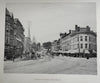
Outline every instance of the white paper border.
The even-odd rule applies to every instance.
[[[100,22],[99,24],[100,20],[100,1],[98,0],[9,0],[3,1],[4,0],[0,1],[0,39],[1,37],[0,41],[1,39],[0,44],[0,81],[3,81],[1,82],[0,83],[99,83],[100,79],[100,58],[99,54],[100,50],[99,51],[100,47],[99,48],[100,44],[100,37],[99,39],[100,35]],[[70,75],[56,74],[4,74],[3,72],[3,68],[4,60],[3,62],[4,48],[4,41],[5,25],[5,4],[8,3],[27,3],[30,2],[28,3],[33,2],[61,2],[70,3],[68,2],[72,3],[75,2],[73,3],[78,2],[96,2],[96,12],[97,16],[96,14],[97,18],[97,51],[98,49],[97,54],[98,58],[97,59],[97,69],[98,75],[72,75],[68,74]]]

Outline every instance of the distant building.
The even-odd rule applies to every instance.
[[[52,43],[52,48],[51,46],[52,51],[57,51],[57,40],[54,40]]]
[[[15,55],[18,55],[16,54],[20,55],[19,54],[22,55],[24,50],[24,38],[25,38],[23,25],[21,23],[18,18],[15,18],[14,21],[14,31],[15,41],[14,42],[15,48],[16,52],[15,50]]]
[[[24,43],[24,53],[29,53],[31,51],[31,47],[32,41],[31,43],[31,39],[30,35],[31,37],[30,32],[30,26],[28,29],[28,34],[26,38],[25,36]]]
[[[10,13],[6,7],[6,9],[5,24],[5,57],[10,59],[11,58],[14,56],[15,58],[18,54],[19,57],[22,53],[24,48],[23,49],[24,35],[24,30],[23,26],[19,20],[18,19],[14,19],[13,14],[11,12]]]
[[[59,51],[60,49],[60,39],[56,40],[55,39],[52,43],[52,48],[51,46],[52,51]]]
[[[91,31],[89,26],[83,27],[83,28],[76,25],[75,26],[75,30],[69,30],[69,33],[67,34],[68,33],[59,35],[61,36],[60,45],[62,50],[67,52],[70,53],[81,53],[89,52],[93,51],[91,52],[96,52],[97,48],[96,35],[96,33],[92,31]]]

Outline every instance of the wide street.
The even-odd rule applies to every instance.
[[[16,60],[15,62],[9,61],[5,61],[4,64],[4,72],[7,73],[30,73],[35,74],[33,73],[38,74],[77,74],[92,75],[96,75],[97,73],[97,61],[96,63],[97,59],[96,58],[92,58],[88,59],[84,58],[76,58],[72,57],[60,56],[57,57],[56,55],[53,59],[47,56],[41,59],[35,60],[18,61]]]

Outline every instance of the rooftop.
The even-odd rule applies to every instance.
[[[64,32],[66,33],[62,33],[60,34],[61,38],[65,38],[67,36],[71,36],[71,37],[77,34],[93,34],[95,37],[96,35],[97,34],[93,31],[89,29],[91,28],[88,26],[84,27],[80,27],[76,25],[75,26],[75,30],[69,30],[69,33]]]

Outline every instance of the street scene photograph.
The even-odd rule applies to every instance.
[[[98,58],[97,51],[97,41],[96,10],[96,3],[92,2],[78,2],[74,3],[52,2],[35,2],[33,3],[7,3],[5,9],[5,28],[4,59],[4,73],[8,73],[39,74],[63,74],[67,75],[71,74],[78,75],[97,75],[97,56]]]

